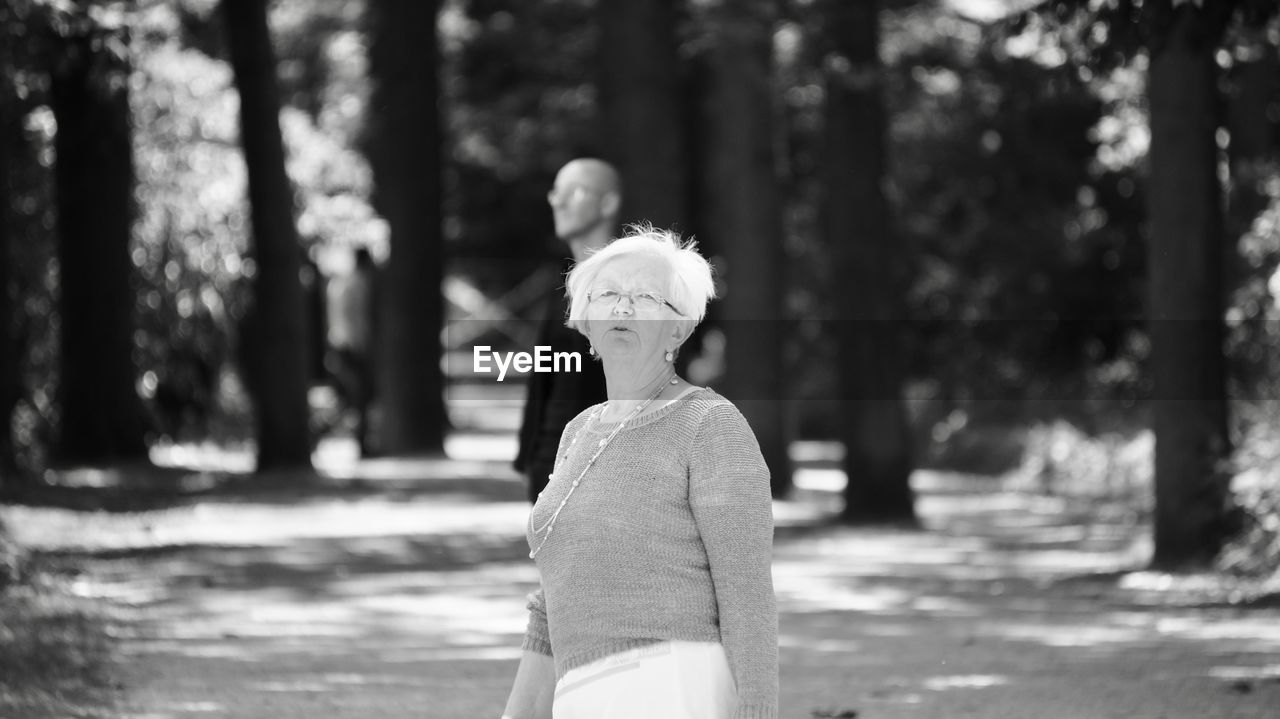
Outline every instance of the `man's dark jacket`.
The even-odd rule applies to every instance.
[[[515,468],[526,475],[529,500],[534,501],[545,486],[554,465],[556,451],[565,425],[584,409],[607,399],[605,379],[599,362],[589,354],[589,342],[581,333],[564,325],[570,305],[561,285],[553,291],[540,326],[536,345],[550,347],[552,352],[576,352],[582,359],[582,372],[528,373],[527,397],[519,439],[519,451],[514,463]],[[565,263],[561,276],[572,266]]]

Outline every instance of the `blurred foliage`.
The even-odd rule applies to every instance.
[[[176,32],[176,15],[159,6],[139,19],[135,40],[136,59],[133,97],[139,209],[132,254],[139,280],[135,358],[141,370],[141,392],[155,412],[157,432],[176,438],[193,417],[211,414],[218,377],[234,337],[234,322],[242,316],[248,295],[243,278],[252,274],[252,264],[244,268],[246,211],[244,207],[245,173],[236,143],[236,98],[227,66],[167,39]]]
[[[1280,401],[1280,162],[1274,162],[1266,186],[1270,201],[1269,208],[1258,216],[1250,229],[1239,241],[1240,258],[1244,268],[1241,280],[1234,289],[1227,312],[1227,352],[1233,363],[1234,395],[1248,400],[1261,402]]]
[[[1241,398],[1233,409],[1234,437],[1237,446],[1232,488],[1243,515],[1243,529],[1223,553],[1221,563],[1226,569],[1252,575],[1262,574],[1280,578],[1280,434],[1275,431],[1280,425],[1280,167],[1275,167],[1266,186],[1271,203],[1240,241],[1240,254],[1248,270],[1234,294],[1227,316],[1229,355],[1235,365],[1233,394]]]
[[[246,253],[248,225],[245,169],[238,145],[237,96],[228,63],[181,43],[183,36],[197,38],[215,32],[211,9],[194,8],[186,15],[162,4],[139,16],[134,50],[139,58],[134,90],[135,132],[141,216],[136,228],[133,258],[140,275],[138,353],[142,391],[156,412],[158,432],[174,439],[214,435],[222,441],[250,436],[247,401],[231,360],[235,357],[236,328],[246,311],[255,263]],[[360,245],[378,249],[385,243],[386,228],[368,204],[372,178],[364,159],[351,144],[353,131],[347,117],[361,108],[342,107],[360,98],[286,85],[311,111],[289,106],[280,118],[289,154],[288,170],[297,189],[295,210],[303,242],[316,265],[326,261],[323,248]],[[330,33],[322,56],[305,43],[299,44],[290,32],[312,35],[313,25],[296,21],[299,15],[311,17],[295,4],[280,3],[275,12],[283,16],[282,47],[304,49],[309,59],[324,65],[323,74],[353,84],[361,76],[362,58],[358,41],[349,34]]]
[[[116,709],[117,691],[112,666],[114,642],[110,634],[108,619],[93,600],[76,597],[71,588],[67,571],[27,560],[17,583],[6,586],[0,581],[0,655],[0,716],[39,719],[99,716]]]
[[[561,164],[576,156],[605,154],[599,133],[593,65],[598,33],[593,22],[594,4],[585,0],[551,0],[535,3],[508,0],[445,1],[441,21],[444,76],[441,85],[446,104],[445,125],[449,141],[446,183],[446,236],[456,269],[489,294],[499,294],[529,275],[534,268],[567,253],[554,235],[545,194]]]
[[[1159,48],[1173,23],[1180,4],[1194,4],[1199,12],[1196,28],[1200,42],[1229,49],[1239,42],[1241,33],[1247,34],[1270,23],[1277,15],[1277,4],[1271,0],[1043,0],[1028,6],[999,23],[1014,34],[1021,34],[1029,29],[1055,38],[1055,43],[1073,65],[1086,67],[1105,73]]]
[[[1218,564],[1229,571],[1252,576],[1265,576],[1280,581],[1280,437],[1274,429],[1280,425],[1280,399],[1243,403],[1235,409],[1243,429],[1236,454],[1232,488],[1236,503],[1242,514],[1242,529],[1224,550]]]
[[[1048,400],[1133,397],[1142,391],[1141,361],[1145,347],[1141,325],[1144,253],[1140,228],[1143,209],[1138,165],[1146,146],[1135,147],[1144,118],[1132,108],[1141,81],[1133,68],[1120,68],[1104,78],[1070,64],[1041,38],[1009,37],[925,2],[887,12],[882,54],[887,66],[886,92],[891,114],[888,191],[909,265],[893,268],[908,287],[909,355],[917,395],[939,401],[934,416],[961,407],[974,414],[1007,413],[1011,405],[1050,407]],[[821,151],[821,59],[813,50],[821,29],[816,18],[783,29],[784,66],[794,194],[788,213],[791,249],[801,265],[793,292],[793,306],[800,315],[821,315],[826,302],[822,288],[832,286],[817,225],[822,192],[815,174]],[[826,364],[826,372],[809,376],[799,395],[822,397],[835,369]],[[801,328],[801,341],[814,349],[796,355],[829,357],[821,336]],[[801,431],[824,431],[810,424]]]
[[[20,473],[34,476],[44,464],[57,414],[55,403],[57,361],[56,266],[53,232],[55,225],[52,172],[55,125],[52,113],[45,104],[50,82],[46,70],[50,52],[50,9],[35,1],[8,0],[0,6],[0,40],[4,93],[0,101],[20,118],[21,133],[0,137],[0,142],[10,143],[9,194],[1,200],[8,203],[11,269],[9,280],[16,300],[15,315],[4,319],[6,329],[24,351],[17,361],[20,384],[19,398],[9,422]]]
[[[906,288],[912,407],[926,460],[1019,467],[1067,441],[1052,417],[1063,415],[1089,437],[1120,430],[1105,415],[1133,417],[1149,387],[1144,371],[1147,344],[1141,320],[1144,276],[1145,45],[1168,1],[1055,0],[1003,20],[982,23],[934,0],[883,2],[884,86],[891,116],[887,189],[906,261],[892,268]],[[254,259],[246,254],[245,172],[237,143],[237,102],[214,0],[180,0],[162,4],[93,3],[73,21],[129,28],[139,212],[133,247],[138,292],[135,349],[140,391],[155,415],[156,439],[234,441],[252,436],[250,412],[236,370],[237,325],[247,310]],[[439,22],[446,129],[445,226],[451,272],[496,297],[565,251],[554,237],[544,195],[558,166],[575,154],[608,154],[597,120],[595,0],[443,0]],[[286,104],[282,117],[301,236],[315,272],[339,273],[352,245],[386,256],[386,227],[375,211],[371,176],[362,152],[370,97],[362,0],[277,0],[270,14]],[[23,121],[21,136],[2,138],[15,152],[10,203],[19,310],[8,326],[22,342],[23,395],[11,424],[24,468],[36,472],[56,423],[58,273],[53,251],[55,222],[50,173],[56,128],[47,104],[50,38],[76,4],[41,0],[0,2],[0,69]],[[788,268],[787,312],[794,321],[788,353],[793,397],[826,398],[835,376],[834,350],[819,329],[832,283],[820,216],[824,42],[820,2],[787,0],[775,35],[776,91]],[[1236,413],[1242,472],[1264,464],[1255,426],[1280,396],[1280,169],[1274,159],[1262,173],[1271,205],[1240,242],[1241,268],[1227,314],[1233,393],[1254,409]],[[1280,46],[1280,26],[1265,0],[1227,0],[1219,61],[1226,69],[1249,43]],[[681,54],[693,79],[712,17],[690,2],[680,15]],[[802,435],[830,437],[830,403],[798,402]],[[1029,429],[1000,448],[973,439],[977,428],[1005,422]],[[1280,100],[1269,119],[1280,139]]]
[[[8,0],[3,8],[6,33],[31,40],[17,45],[3,68],[24,118],[25,136],[10,139],[16,155],[11,202],[17,291],[24,304],[11,323],[26,350],[22,362],[24,393],[12,423],[21,466],[38,473],[56,423],[57,343],[57,267],[54,259],[55,219],[51,173],[55,122],[46,104],[50,63],[56,61],[48,35],[71,23],[101,23],[105,29],[128,25],[131,46],[103,49],[133,53],[135,70],[132,80],[139,213],[131,257],[138,270],[135,347],[140,392],[155,415],[156,438],[236,440],[251,436],[249,408],[233,364],[237,322],[244,316],[254,264],[246,252],[245,170],[238,145],[237,102],[228,64],[218,56],[221,47],[214,2],[194,0],[127,11],[118,3],[93,4],[88,13],[63,12],[63,5]],[[284,60],[284,86],[294,102],[281,116],[290,155],[289,171],[298,189],[296,212],[301,232],[314,264],[327,265],[324,248],[363,245],[384,253],[386,226],[370,207],[371,175],[356,145],[364,78],[358,2],[281,2],[273,15],[282,46],[292,52]],[[296,70],[308,62],[320,70]]]
[[[896,117],[893,153],[899,168],[893,182],[902,206],[904,241],[912,246],[914,282],[908,298],[917,329],[913,373],[940,381],[944,392],[958,399],[1065,399],[1132,390],[1137,371],[1122,372],[1104,388],[1094,387],[1091,371],[1106,364],[1132,362],[1128,340],[1139,328],[1143,250],[1136,229],[1141,209],[1129,167],[1111,169],[1095,162],[1101,142],[1094,130],[1104,120],[1106,107],[1095,88],[1075,69],[963,25],[906,17],[902,27],[935,27],[939,35],[915,47],[904,41],[896,96],[910,103]]]

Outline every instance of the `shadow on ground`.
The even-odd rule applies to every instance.
[[[242,473],[180,470],[69,475],[42,503],[0,508],[19,539],[73,576],[76,593],[118,606],[121,670],[128,688],[115,717],[474,717],[499,715],[517,658],[526,618],[524,597],[538,582],[523,536],[528,510],[520,483],[503,461],[484,458],[479,455],[359,462],[312,474],[253,479]],[[1262,593],[1224,585],[1221,577],[1175,578],[1140,571],[1151,549],[1141,520],[1118,510],[1005,491],[992,479],[921,471],[915,479],[923,530],[857,529],[833,524],[841,478],[828,466],[810,463],[799,472],[795,499],[776,503],[775,579],[781,626],[782,717],[1125,717],[1269,717],[1280,700],[1280,614]]]

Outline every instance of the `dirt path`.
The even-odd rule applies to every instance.
[[[330,477],[322,489],[205,493],[197,500],[128,514],[11,507],[0,510],[23,542],[47,551],[88,558],[78,592],[109,599],[121,607],[125,718],[142,719],[217,717],[413,717],[450,719],[499,716],[513,672],[525,620],[523,597],[537,582],[522,536],[527,509],[504,461],[371,462]],[[989,491],[989,482],[921,472],[917,484],[929,532],[852,530],[820,523],[837,505],[832,475],[814,469],[800,474],[798,500],[777,504],[776,586],[781,609],[782,715],[785,719],[935,717],[1085,718],[1274,717],[1280,702],[1280,608],[1233,605],[1213,585],[1119,571],[1141,566],[1147,550],[1136,527],[1083,522],[1063,502]]]

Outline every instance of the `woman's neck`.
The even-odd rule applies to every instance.
[[[639,406],[655,399],[668,388],[676,377],[674,370],[670,365],[663,365],[656,372],[652,371],[639,375],[625,371],[606,372],[606,380],[608,403],[602,416],[609,421],[616,421],[628,415]]]

